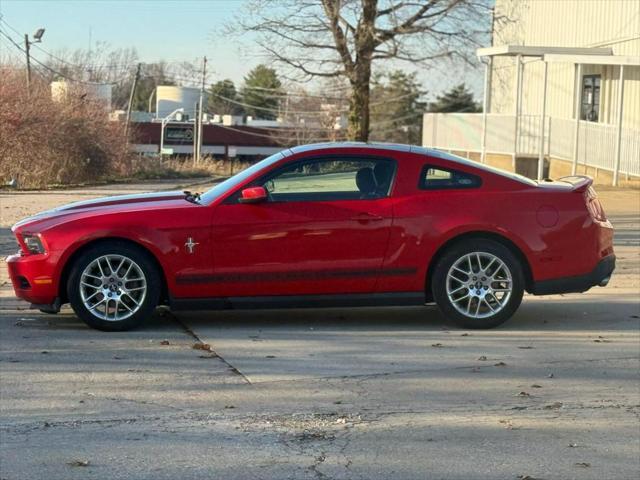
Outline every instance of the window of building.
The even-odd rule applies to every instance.
[[[463,188],[476,188],[482,184],[480,177],[467,173],[435,166],[428,165],[423,168],[420,179],[419,188],[424,189],[440,189]]]
[[[583,120],[598,122],[599,115],[600,99],[601,75],[584,75],[582,81],[581,113],[579,117]]]

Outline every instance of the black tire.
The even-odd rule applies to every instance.
[[[135,328],[151,316],[159,301],[162,285],[160,274],[154,260],[148,252],[142,248],[124,241],[113,240],[102,242],[90,247],[77,258],[71,268],[67,284],[67,292],[70,303],[75,313],[88,325],[93,328],[104,331],[123,331]],[[81,293],[81,286],[80,282],[82,274],[87,267],[95,260],[106,255],[115,255],[125,257],[133,261],[143,274],[146,282],[146,291],[138,307],[127,300],[136,312],[126,318],[117,320],[100,318],[85,306]],[[98,295],[98,299],[105,298]],[[117,303],[115,309],[118,309]]]
[[[524,291],[525,283],[522,265],[516,256],[509,248],[498,242],[487,239],[476,238],[456,243],[447,249],[437,263],[433,271],[431,286],[433,297],[438,306],[445,316],[461,327],[476,329],[486,329],[495,327],[507,321],[515,312],[521,303]],[[465,256],[476,252],[485,253],[498,258],[507,268],[511,276],[511,293],[499,311],[494,314],[490,302],[497,310],[499,303],[493,303],[493,299],[497,299],[495,295],[484,297],[490,300],[480,300],[475,296],[470,304],[476,306],[480,305],[483,309],[485,317],[479,318],[470,316],[458,310],[447,293],[448,274],[454,265]],[[484,292],[466,285],[472,283],[475,277],[464,277],[461,273],[460,278],[469,278],[454,285],[464,287],[459,295],[458,307],[463,308],[468,299],[464,299],[463,295],[467,294],[467,289]],[[477,263],[469,269],[473,271]],[[489,264],[486,259],[484,266]],[[473,254],[470,258],[477,258]],[[486,277],[481,277],[479,281]]]

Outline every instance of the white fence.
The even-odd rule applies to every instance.
[[[423,120],[423,146],[443,149],[480,153],[482,149],[482,114],[456,113],[426,113]],[[518,138],[515,138],[516,124],[514,115],[500,114],[487,114],[486,152],[500,154],[538,155],[540,142],[540,117],[536,115],[521,115],[519,119]],[[615,170],[615,147],[617,130],[615,125],[579,121],[577,164],[611,171]],[[545,122],[544,154],[548,156],[572,162],[574,157],[575,120],[552,117],[546,117]],[[621,138],[621,151],[620,174],[627,175],[640,176],[640,131],[623,128]]]

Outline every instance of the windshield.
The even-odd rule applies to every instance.
[[[246,169],[216,185],[204,193],[200,195],[200,199],[201,203],[206,205],[211,203],[217,198],[241,184],[250,177],[261,170],[268,167],[284,157],[283,153],[279,152],[266,158]]]

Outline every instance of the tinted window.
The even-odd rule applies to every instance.
[[[420,179],[419,188],[424,189],[468,188],[478,188],[481,184],[481,180],[478,176],[463,172],[446,168],[428,165],[423,168]]]
[[[317,159],[308,161],[298,162],[279,170],[273,174],[259,182],[269,193],[269,199],[274,202],[291,201],[322,201],[360,199],[373,199],[386,197],[389,193],[395,169],[395,165],[393,161],[386,159],[367,159],[333,158],[327,159]]]

